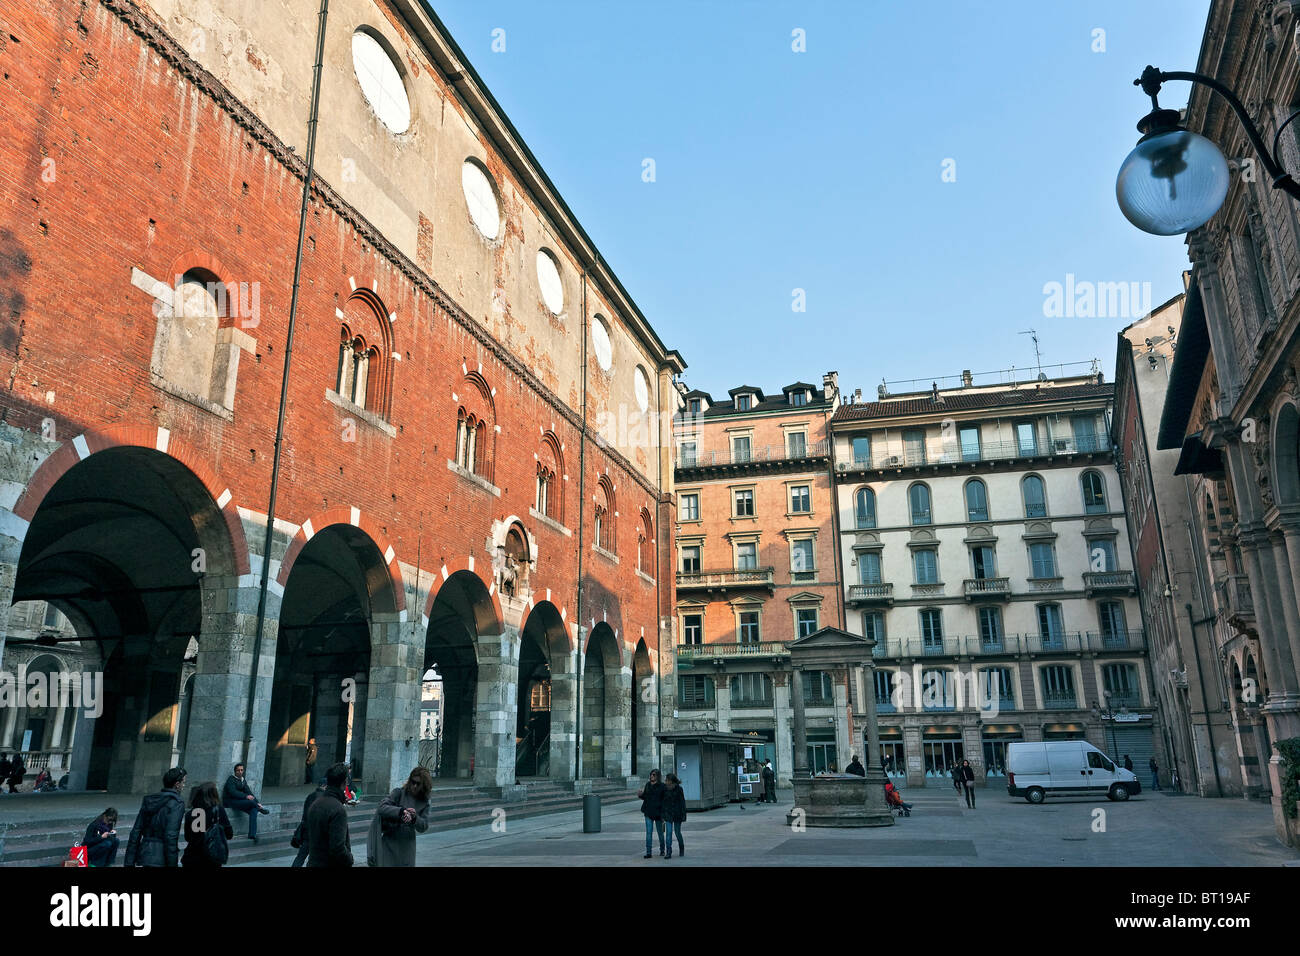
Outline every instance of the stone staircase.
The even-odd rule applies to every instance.
[[[506,788],[449,787],[435,790],[431,797],[430,833],[491,824],[496,809],[503,809],[510,821],[559,812],[579,810],[585,792],[600,794],[604,807],[634,801],[636,781],[607,778],[574,782],[534,779]],[[6,821],[0,824],[0,866],[58,866],[73,845],[81,840],[92,816],[46,818],[31,822]],[[259,841],[256,845],[247,839],[247,821],[243,814],[231,814],[236,836],[231,843],[229,864],[261,864],[294,852],[288,843],[301,817],[302,799],[291,802],[265,805],[272,812],[259,819]],[[357,865],[366,864],[359,846],[365,842],[373,815],[383,795],[371,794],[349,809],[349,832]],[[117,826],[121,841],[115,865],[122,866],[126,844],[136,814],[123,812]],[[183,834],[178,845],[183,852],[185,844]]]

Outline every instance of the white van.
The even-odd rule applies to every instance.
[[[1041,804],[1048,794],[1065,796],[1104,795],[1113,800],[1122,801],[1141,792],[1141,785],[1134,773],[1116,765],[1110,758],[1086,741],[1079,740],[1014,742],[1007,746],[1006,763],[1009,795],[1022,796],[1030,803]]]

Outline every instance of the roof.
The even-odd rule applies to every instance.
[[[736,414],[748,415],[755,412],[778,411],[789,412],[792,408],[802,411],[808,406],[792,406],[789,401],[789,392],[784,390],[782,394],[764,398],[760,390],[751,386],[742,386],[729,392],[734,398],[730,401],[716,402],[704,392],[688,392],[686,398],[702,396],[708,399],[709,406],[700,413],[702,417],[707,418]],[[749,409],[738,412],[735,406],[734,395],[754,393],[759,396]],[[827,399],[824,390],[806,386],[812,394],[808,405],[815,405]]]
[[[751,393],[755,395],[760,402],[766,399],[761,389],[755,386],[743,385],[738,387],[728,390],[728,394],[734,398],[736,396],[740,394]]]
[[[1194,282],[1188,293],[1166,392],[1156,445],[1158,450],[1182,448],[1187,427],[1210,351],[1210,345],[1203,302],[1198,283]]]
[[[711,405],[713,401],[712,395],[700,389],[694,389],[685,393],[683,397],[688,400],[695,398],[703,398]]]
[[[782,389],[783,393],[788,393],[799,390],[815,390],[815,386],[809,383],[800,382],[796,382],[786,386]]]
[[[941,411],[948,414],[958,411],[994,410],[1047,402],[1061,402],[1111,398],[1114,392],[1114,385],[1109,383],[1037,388],[1028,382],[1023,388],[994,391],[958,391],[940,392],[943,402],[935,403],[929,393],[899,399],[858,403],[841,406],[832,419],[832,425],[844,422],[896,418],[929,414]]]

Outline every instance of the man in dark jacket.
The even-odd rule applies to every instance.
[[[315,800],[308,812],[305,836],[309,850],[306,867],[352,867],[353,863],[348,830],[348,817],[342,788],[349,771],[347,763],[336,763],[327,770],[324,789]]]
[[[865,769],[859,760],[857,755],[854,754],[849,765],[846,768],[846,773],[865,777]]]
[[[233,772],[226,782],[223,791],[223,804],[226,809],[244,812],[248,815],[249,823],[248,836],[253,843],[257,843],[257,818],[259,814],[269,814],[270,811],[260,804],[245,779],[245,765],[241,763],[235,765]]]
[[[307,830],[307,818],[311,807],[316,800],[325,790],[326,785],[323,780],[320,785],[305,798],[301,819],[295,831],[293,840],[297,843],[297,854],[292,864],[294,868],[302,867],[307,859],[310,849]]]
[[[164,773],[162,792],[146,795],[136,816],[128,842],[124,862],[125,867],[179,867],[178,838],[185,811],[182,794],[187,778],[186,771],[178,766]]]
[[[650,772],[648,783],[638,791],[638,797],[644,799],[640,810],[645,818],[646,850],[644,858],[649,859],[652,855],[652,831],[657,830],[660,850],[660,856],[665,856],[665,837],[663,817],[664,794],[665,788],[658,768]]]

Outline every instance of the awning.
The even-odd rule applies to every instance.
[[[1225,468],[1221,452],[1204,444],[1198,435],[1192,435],[1184,440],[1180,457],[1174,471],[1174,475],[1195,474],[1221,474]]]
[[[948,725],[932,725],[924,728],[923,733],[924,737],[945,737],[960,736],[962,731],[960,726]]]
[[[983,728],[983,737],[1017,736],[1016,737],[1022,736],[1022,731],[1020,727],[1016,725],[988,725]]]
[[[1156,447],[1162,450],[1182,447],[1204,369],[1211,350],[1202,298],[1198,284],[1194,275],[1185,303],[1161,418]]]

